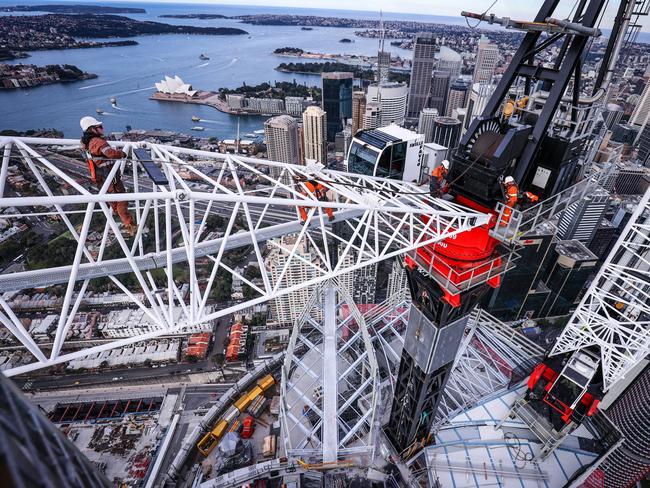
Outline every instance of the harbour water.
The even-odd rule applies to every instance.
[[[29,58],[13,63],[52,64],[75,64],[83,70],[99,75],[96,79],[79,82],[0,92],[1,117],[0,128],[21,130],[51,127],[62,129],[66,137],[76,138],[79,134],[78,119],[85,114],[96,116],[95,110],[99,108],[105,112],[101,116],[108,131],[124,130],[127,124],[134,128],[175,130],[187,133],[198,123],[190,119],[197,114],[206,130],[201,135],[222,138],[235,137],[237,129],[237,117],[222,113],[210,107],[148,100],[154,90],[154,84],[166,75],[178,75],[197,89],[216,90],[220,87],[234,88],[243,84],[294,80],[298,83],[319,86],[320,76],[281,73],[273,69],[281,62],[298,60],[272,55],[274,49],[285,46],[296,46],[308,51],[375,55],[378,41],[354,36],[354,29],[317,27],[306,32],[295,26],[256,26],[229,19],[202,20],[159,18],[161,14],[217,13],[229,16],[262,13],[287,13],[346,17],[371,18],[377,14],[369,12],[263,7],[184,4],[120,3],[101,1],[102,5],[143,7],[147,14],[128,14],[133,19],[202,26],[236,26],[247,31],[250,35],[234,36],[159,35],[137,37],[138,46],[46,51],[34,51]],[[449,23],[464,22],[461,18],[392,14],[385,14],[385,18]],[[263,127],[264,117],[242,116],[240,120],[241,135]],[[392,47],[393,53],[409,57],[411,52]],[[344,37],[355,39],[353,43],[344,44],[337,42]],[[16,5],[16,1],[0,0],[0,5]],[[110,97],[117,97],[117,106],[111,107]],[[210,60],[198,59],[203,52]],[[28,3],[43,4],[42,0]]]

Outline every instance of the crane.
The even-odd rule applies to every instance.
[[[594,84],[588,88],[582,79],[582,59],[591,40],[602,35],[599,26],[606,0],[579,0],[570,19],[553,18],[560,1],[545,0],[533,21],[517,21],[492,14],[461,13],[465,16],[525,32],[522,41],[481,115],[472,122],[452,157],[448,179],[452,201],[490,216],[489,223],[407,254],[405,261],[413,304],[404,343],[391,415],[386,431],[397,451],[413,453],[412,447],[430,442],[430,429],[453,365],[454,354],[460,345],[467,318],[490,287],[496,288],[515,260],[517,240],[540,223],[546,222],[599,185],[598,177],[583,178],[588,168],[592,135],[613,76],[615,65],[639,18],[649,12],[647,2],[620,1],[614,29],[608,41],[602,65]],[[589,325],[599,319],[584,320],[597,314],[594,304],[581,306],[550,354],[532,373],[526,398],[542,397],[544,406],[527,417],[533,431],[550,406],[551,422],[540,434],[545,444],[542,455],[547,455],[566,433],[596,411],[603,392],[602,377],[607,388],[650,351],[646,343],[633,345],[629,329],[623,334],[631,349],[621,351],[621,343],[604,333],[590,332]],[[524,210],[513,210],[503,202],[505,176],[513,177],[520,190],[540,197],[543,201]],[[552,66],[543,64],[537,56],[556,44],[559,52]],[[629,304],[630,291],[622,294],[620,309],[638,315],[640,306]],[[648,335],[644,321],[638,326]]]
[[[303,288],[313,286],[366,266],[404,253],[486,223],[487,216],[450,202],[425,200],[426,195],[413,184],[328,170],[313,161],[303,166],[151,143],[113,142],[129,155],[112,168],[122,170],[128,193],[107,195],[106,188],[97,189],[78,183],[79,176],[86,177],[86,167],[77,158],[80,141],[63,139],[0,137],[0,208],[6,218],[27,219],[38,226],[42,219],[58,219],[67,232],[60,242],[72,250],[57,266],[0,274],[0,322],[35,359],[5,370],[8,375],[21,374],[89,355],[99,355],[107,351],[175,332],[192,331],[229,314]],[[142,312],[145,322],[137,332],[126,330],[117,339],[88,344],[69,353],[65,348],[74,318],[98,279],[106,279]],[[19,290],[57,286],[65,287],[51,342],[37,342],[20,321],[20,302],[10,298]],[[286,258],[279,277],[273,282],[264,271],[259,282],[246,278],[227,257],[235,249],[246,249],[246,258],[265,270],[265,248],[275,249]],[[217,308],[210,303],[212,293],[223,275],[235,276],[254,290],[255,298]],[[118,199],[129,201],[137,220],[137,232],[133,238],[125,238],[107,203]],[[304,259],[298,251],[299,242],[306,242],[319,259],[309,262],[311,278],[298,284],[283,278],[293,263]],[[30,196],[9,187],[7,174],[17,168],[33,184]],[[314,178],[327,189],[327,201],[316,198],[304,184]],[[276,239],[289,234],[298,236],[294,244],[284,244]],[[337,221],[329,224],[327,209],[332,209]],[[300,219],[300,208],[306,209],[307,219]],[[218,215],[221,225],[212,223]]]

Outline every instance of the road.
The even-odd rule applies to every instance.
[[[76,374],[38,376],[31,378],[18,378],[14,380],[18,387],[25,391],[70,388],[81,388],[92,385],[109,384],[119,385],[144,380],[167,379],[171,376],[210,371],[212,367],[207,359],[196,363],[178,364],[172,364],[165,366],[138,367],[119,369],[112,369],[104,371]]]

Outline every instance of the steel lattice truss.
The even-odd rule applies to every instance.
[[[89,184],[86,163],[81,157],[78,140],[1,137],[0,142],[0,212],[12,218],[60,219],[75,247],[68,260],[58,267],[0,274],[0,292],[62,285],[66,287],[53,342],[42,346],[31,337],[8,302],[0,297],[0,321],[35,358],[36,362],[14,368],[7,373],[15,374],[59,363],[208,323],[222,316],[341,275],[486,223],[487,216],[441,200],[426,201],[422,191],[409,183],[327,170],[315,163],[301,166],[151,143],[116,142],[128,155],[113,166],[108,182],[119,169],[128,193],[107,194],[108,184],[96,189]],[[70,324],[89,290],[101,278],[123,293],[144,312],[153,330],[70,353],[63,351]],[[237,277],[254,291],[257,297],[214,311],[209,304],[216,277],[224,273]],[[296,284],[282,278],[288,269],[303,258],[295,249],[304,241],[319,259],[304,263],[314,270],[314,278]],[[262,272],[258,282],[241,275],[227,259],[228,251],[245,247]],[[139,227],[133,239],[125,236],[109,205],[118,200],[127,201]],[[273,281],[265,271],[265,249],[274,247],[288,257],[279,279]],[[19,171],[35,184],[29,197],[15,192],[6,181],[10,166],[18,166]],[[328,201],[317,201],[301,181],[316,177],[327,189]],[[155,185],[143,170],[143,163],[152,162],[162,170],[168,184]],[[282,246],[272,239],[289,234],[297,235],[296,246]],[[134,154],[137,147],[145,147],[151,159],[142,161]],[[333,208],[338,226],[334,228],[328,221],[325,208]],[[216,228],[209,223],[213,214],[223,217],[224,224]],[[301,221],[298,206],[307,207],[308,219]],[[338,248],[338,257],[330,255]]]
[[[280,417],[286,454],[312,463],[333,462],[338,460],[355,458],[361,463],[373,458],[376,432],[378,428],[377,406],[380,401],[380,381],[375,353],[370,334],[363,316],[354,304],[347,289],[331,279],[316,288],[302,314],[294,326],[282,373]]]
[[[511,327],[503,323],[482,309],[477,309],[472,314],[467,326],[464,339],[457,354],[452,372],[445,387],[445,392],[438,409],[433,426],[434,431],[460,412],[472,407],[485,398],[491,396],[507,387],[510,382],[513,370],[527,362],[540,359],[544,353],[542,348]]]
[[[612,250],[566,326],[556,341],[550,355],[555,355],[595,346],[600,352],[605,392],[650,353],[650,188],[643,197]]]

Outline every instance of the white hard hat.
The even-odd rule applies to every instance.
[[[448,170],[450,165],[449,161],[445,159],[445,160],[442,161],[441,164],[444,168]]]
[[[516,182],[512,176],[506,176],[504,180],[504,182],[507,184]]]
[[[84,132],[88,130],[90,127],[102,125],[102,122],[98,120],[91,116],[86,116],[82,118],[81,117],[80,124],[81,127]]]

